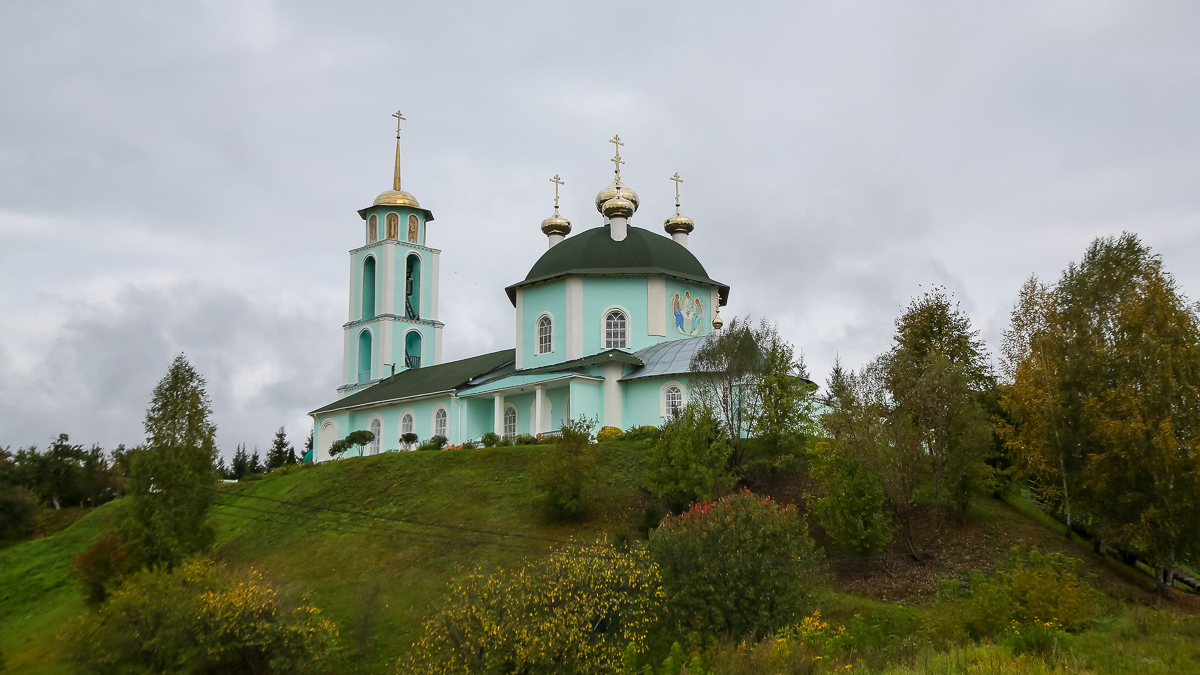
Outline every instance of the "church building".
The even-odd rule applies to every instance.
[[[668,237],[633,225],[639,195],[621,182],[621,140],[615,136],[615,180],[596,195],[596,226],[571,236],[572,224],[558,213],[558,187],[563,182],[555,175],[555,210],[540,226],[550,245],[524,278],[503,289],[515,312],[514,348],[449,362],[442,362],[443,325],[438,319],[440,250],[429,246],[428,236],[437,232],[433,213],[400,187],[400,135],[398,126],[393,186],[360,211],[364,244],[350,251],[349,316],[344,326],[343,379],[336,401],[314,410],[314,462],[330,459],[329,446],[352,431],[369,430],[375,440],[361,450],[365,454],[408,449],[401,436],[413,432],[423,441],[440,434],[452,445],[478,440],[488,431],[503,436],[557,432],[565,420],[587,415],[604,427],[656,426],[687,402],[689,364],[695,349],[722,324],[718,309],[726,303],[730,287],[712,279],[687,245],[695,223],[679,211],[678,177],[676,173],[676,211],[663,225]]]

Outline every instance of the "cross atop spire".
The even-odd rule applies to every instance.
[[[561,180],[557,173],[550,181],[556,184],[555,191],[555,213],[558,214],[559,204],[559,186],[560,186],[566,183]]]
[[[675,192],[675,197],[676,215],[680,215],[680,194],[679,190],[683,179],[679,175],[677,171],[670,179],[676,183]]]
[[[620,166],[626,163],[621,159],[620,152],[620,147],[626,144],[620,140],[619,135],[614,135],[614,138],[609,141],[615,145],[615,157],[611,160],[614,164],[615,170],[616,182],[620,183]]]
[[[398,109],[392,116],[397,119],[396,144],[396,152],[393,183],[393,190],[398,191],[401,189],[401,173],[400,150],[400,142],[401,122],[407,120]]]

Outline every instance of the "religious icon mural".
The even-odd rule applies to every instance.
[[[408,219],[408,241],[414,243],[418,243],[418,238],[419,222],[416,215],[410,215]]]
[[[678,335],[701,335],[705,324],[705,305],[698,294],[694,298],[689,290],[684,290],[682,294],[675,292],[670,300],[670,315]]]

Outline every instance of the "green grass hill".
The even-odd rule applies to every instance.
[[[589,518],[581,524],[554,523],[543,516],[530,486],[529,473],[545,446],[389,454],[331,462],[220,487],[213,518],[219,535],[214,557],[234,567],[252,566],[264,573],[291,601],[306,596],[339,626],[340,658],[347,672],[392,672],[456,573],[465,568],[507,566],[571,539],[637,538],[655,506],[638,486],[643,445],[616,441],[599,445],[599,479]],[[1095,637],[1097,651],[1114,650],[1111,669],[1056,672],[1120,672],[1128,666],[1143,672],[1181,672],[1181,663],[1200,663],[1200,647],[1176,645],[1180,634],[1200,633],[1196,620],[1179,629],[1137,628],[1137,612],[1156,603],[1150,578],[1111,559],[1098,560],[1082,542],[1065,540],[1053,522],[1030,505],[981,497],[966,522],[948,525],[939,540],[928,542],[929,559],[917,564],[893,548],[870,562],[852,561],[824,541],[834,582],[822,612],[827,619],[849,621],[855,614],[888,613],[904,604],[904,612],[935,614],[937,579],[975,569],[990,570],[1002,565],[1011,546],[1019,540],[1082,558],[1116,608],[1108,629],[1129,632]],[[77,582],[71,577],[72,558],[86,549],[123,505],[119,500],[96,509],[55,534],[0,548],[0,647],[9,673],[66,673],[57,635],[62,624],[85,611]],[[803,502],[804,490],[776,475],[753,480],[750,487],[783,500]],[[1195,598],[1183,597],[1175,603],[1180,616],[1199,611]],[[960,672],[951,665],[921,672]],[[1156,660],[1167,669],[1140,668]]]

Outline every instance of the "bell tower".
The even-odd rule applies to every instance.
[[[406,119],[397,110],[396,151],[392,189],[382,192],[371,205],[357,212],[364,222],[364,245],[351,250],[349,315],[344,327],[343,385],[338,390],[342,397],[404,370],[430,366],[440,362],[443,324],[438,319],[438,287],[440,250],[426,246],[427,225],[435,219],[410,193],[401,189],[400,123]]]

